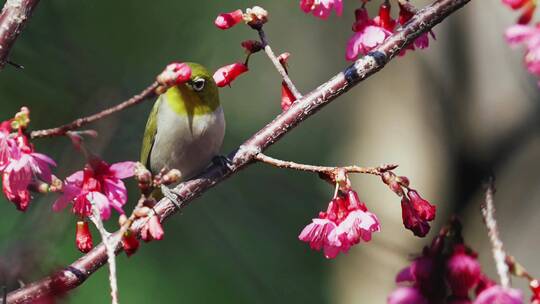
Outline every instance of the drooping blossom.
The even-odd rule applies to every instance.
[[[263,46],[261,42],[260,41],[252,40],[246,40],[241,42],[241,45],[244,49],[248,55],[259,52],[260,51],[263,49]]]
[[[412,287],[407,287],[403,286],[398,288],[391,293],[387,300],[387,304],[428,304],[427,300],[422,294],[419,289]]]
[[[470,290],[476,287],[480,279],[481,271],[480,265],[474,254],[467,253],[466,247],[461,244],[454,246],[454,250],[447,262],[447,267],[446,278],[453,295],[459,297],[467,297]]]
[[[502,0],[503,3],[508,6],[513,10],[521,10],[522,12],[520,16],[517,21],[518,24],[528,24],[531,20],[534,14],[536,7],[536,1],[534,0]]]
[[[506,288],[496,285],[482,291],[475,300],[473,304],[492,304],[496,303],[505,304],[523,304],[522,294],[520,290],[515,289],[511,288]]]
[[[300,0],[300,8],[306,13],[310,13],[314,16],[323,19],[327,19],[330,15],[333,10],[335,11],[338,16],[341,16],[343,11],[343,5],[342,0]]]
[[[227,13],[223,13],[219,14],[217,18],[215,19],[214,24],[219,28],[223,30],[228,29],[239,23],[243,20],[243,14],[242,10],[238,9],[237,10]]]
[[[122,244],[124,252],[125,252],[128,257],[135,253],[138,249],[140,244],[134,232],[130,230],[129,230],[123,235],[122,240]]]
[[[529,72],[537,76],[540,76],[540,24],[532,26],[516,24],[508,28],[505,33],[505,37],[510,46],[516,47],[514,46],[524,45],[526,49],[524,60],[526,66]]]
[[[402,211],[402,218],[405,227],[413,232],[417,237],[423,237],[430,231],[430,226],[428,222],[434,220],[436,212],[436,207],[420,197],[416,191],[412,189],[408,191],[407,196],[403,196],[401,203]]]
[[[33,146],[29,143],[27,139],[22,133],[16,136],[16,143],[8,144],[9,148],[7,164],[4,168],[2,174],[3,191],[7,199],[16,205],[17,209],[24,211],[27,209],[31,198],[29,187],[34,181],[39,180],[48,183],[52,181],[51,166],[56,166],[56,163],[49,157],[43,154],[34,152]]]
[[[431,36],[435,41],[436,37],[432,30],[429,31],[422,34],[414,40],[415,41],[399,53],[400,56],[404,56],[407,50],[415,50],[415,48],[424,49],[429,47],[429,36]],[[398,25],[404,25],[414,16],[414,12],[411,11],[405,6],[400,3],[399,6]]]
[[[0,123],[0,173],[4,170],[8,163],[11,156],[12,151],[12,147],[16,145],[15,140],[10,136],[11,130],[11,126],[10,121],[5,121]]]
[[[380,45],[386,38],[392,34],[393,27],[395,23],[391,20],[390,16],[386,14],[386,6],[381,6],[380,15],[382,10],[382,17],[379,15],[377,19],[370,19],[366,8],[360,8],[355,11],[355,21],[352,28],[355,33],[348,41],[346,51],[346,59],[352,61],[356,59],[360,55],[366,55],[373,49]]]
[[[282,111],[285,111],[289,109],[292,104],[296,101],[296,98],[290,89],[285,81],[282,81],[281,86],[281,107]],[[290,56],[290,53],[286,52],[278,56],[278,59],[280,63],[283,67],[286,73],[288,74],[288,65],[287,63]]]
[[[141,230],[141,238],[146,242],[148,242],[154,240],[162,240],[164,235],[164,231],[161,224],[158,216],[154,215],[152,215],[148,221],[148,222]]]
[[[243,63],[236,62],[232,64],[227,65],[220,68],[214,73],[213,77],[218,87],[223,87],[229,85],[239,76],[244,73],[248,71],[248,67]]]
[[[122,208],[127,200],[127,191],[122,179],[128,178],[134,175],[135,162],[121,162],[110,165],[103,161],[94,157],[89,162],[83,170],[76,172],[67,178],[63,186],[63,194],[56,201],[53,206],[53,211],[58,211],[64,209],[71,201],[73,204],[72,212],[82,217],[86,217],[92,215],[92,202],[96,205],[100,212],[101,218],[105,220],[109,218],[111,213],[111,207],[121,214],[125,213]]]
[[[371,240],[371,233],[380,231],[380,224],[378,219],[375,214],[369,212],[364,203],[359,200],[356,192],[348,189],[345,193],[341,193],[330,202],[326,212],[321,212],[318,218],[313,219],[311,223],[305,227],[299,236],[300,240],[309,243],[310,247],[315,250],[323,250],[325,257],[329,259],[334,258],[340,253],[347,253],[351,247],[363,241],[367,242]]]
[[[93,243],[92,236],[90,231],[89,226],[87,221],[77,221],[76,226],[76,246],[82,253],[86,253],[90,251],[93,247]]]

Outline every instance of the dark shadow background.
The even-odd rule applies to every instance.
[[[466,234],[491,274],[491,261],[485,233],[478,214],[483,181],[492,171],[499,177],[497,203],[503,238],[509,250],[539,274],[535,253],[540,247],[536,216],[540,199],[537,174],[540,156],[538,88],[521,66],[520,51],[511,51],[502,40],[503,29],[515,19],[497,0],[485,5],[476,1],[434,29],[439,39],[427,50],[415,52],[397,60],[285,137],[267,153],[280,158],[326,165],[400,163],[398,173],[407,175],[424,196],[437,204],[440,211],[437,225],[443,224],[451,213],[457,212],[465,218]],[[382,303],[393,286],[395,272],[407,264],[407,258],[428,240],[419,240],[401,227],[399,201],[374,177],[356,177],[353,185],[378,215],[384,227],[371,244],[356,246],[350,254],[329,262],[296,239],[299,232],[332,196],[332,188],[315,176],[254,165],[201,197],[182,214],[167,221],[165,240],[142,246],[139,252],[129,259],[122,255],[118,258],[120,299],[122,303]],[[308,92],[347,66],[344,55],[354,11],[352,1],[345,1],[345,15],[325,22],[301,13],[297,1],[78,1],[54,0],[41,2],[10,57],[27,68],[23,71],[8,67],[0,73],[0,119],[10,118],[23,104],[31,107],[32,129],[52,127],[115,104],[141,91],[170,61],[197,61],[213,69],[244,58],[240,41],[257,38],[255,33],[242,25],[228,31],[217,30],[212,23],[217,13],[259,4],[269,10],[272,19],[265,28],[275,52],[290,51],[290,74],[301,91]],[[74,246],[75,219],[69,212],[51,213],[52,197],[36,197],[28,213],[20,214],[9,202],[0,203],[0,283],[13,288],[41,277],[81,256]],[[220,93],[228,124],[223,153],[230,151],[279,113],[280,79],[269,61],[260,53],[250,60],[250,72]],[[107,161],[137,160],[142,133],[152,102],[147,102],[92,125],[101,135],[87,144]],[[55,173],[62,177],[82,167],[84,161],[65,138],[35,140],[38,150],[52,156],[60,165]],[[65,298],[65,303],[105,303],[109,301],[107,271],[105,267]],[[131,198],[137,197],[134,183],[130,180]],[[131,200],[125,210],[131,210],[135,201]],[[109,221],[111,231],[117,224]]]

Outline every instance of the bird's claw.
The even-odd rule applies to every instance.
[[[171,189],[164,185],[161,185],[161,191],[165,197],[171,201],[180,211],[181,207],[181,203],[180,200],[181,194],[175,189]]]
[[[222,155],[218,155],[213,157],[212,162],[213,164],[218,165],[224,166],[231,170],[233,169],[233,165],[232,160],[227,157],[227,156]]]

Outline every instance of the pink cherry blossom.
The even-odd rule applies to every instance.
[[[475,300],[473,304],[491,304],[495,303],[506,304],[523,304],[522,294],[520,290],[509,288],[503,288],[502,286],[496,285],[482,291]]]
[[[505,34],[506,39],[509,44],[514,47],[520,45],[524,45],[526,49],[524,60],[526,66],[529,72],[537,76],[540,76],[540,25],[532,26],[517,24],[508,28]]]
[[[30,146],[24,146],[14,144],[10,148],[8,164],[4,168],[2,176],[3,187],[3,191],[7,199],[15,204],[17,208],[22,211],[26,210],[30,202],[31,196],[28,187],[37,179],[50,184],[52,178],[50,166],[57,166],[54,161],[46,155],[34,152]],[[25,143],[25,139],[20,138],[20,143]]]
[[[10,133],[11,129],[9,121],[4,122],[0,123],[0,172],[4,170],[8,163],[11,157],[12,149],[11,147],[15,146],[16,144],[14,139],[10,137]]]
[[[380,45],[386,38],[392,34],[391,30],[386,29],[382,26],[378,25],[374,20],[370,20],[366,8],[356,9],[356,20],[353,26],[353,31],[356,33],[348,40],[346,51],[346,59],[352,61],[356,59],[360,55],[366,55],[373,49]]]
[[[345,193],[341,193],[330,202],[326,212],[321,212],[318,218],[313,219],[311,223],[305,227],[299,236],[299,239],[308,243],[313,250],[323,250],[325,257],[329,259],[335,258],[340,253],[347,253],[351,247],[363,241],[366,242],[370,241],[372,237],[372,233],[380,231],[380,224],[376,215],[368,211],[364,203],[359,200],[356,191],[349,190]]]
[[[164,235],[164,231],[158,217],[159,216],[153,215],[143,227],[141,231],[141,238],[146,242],[154,240],[162,240]]]
[[[480,279],[481,271],[480,265],[476,258],[468,254],[465,247],[461,244],[455,246],[454,251],[447,262],[447,269],[446,273],[447,281],[452,291],[453,295],[460,297],[466,297],[471,289],[477,285]]]
[[[53,206],[53,211],[58,211],[64,209],[71,201],[73,205],[72,211],[82,217],[88,216],[92,214],[92,203],[96,204],[100,212],[101,218],[105,220],[109,218],[111,213],[111,207],[121,214],[125,213],[122,208],[127,200],[127,191],[122,179],[128,178],[134,175],[135,162],[121,162],[110,165],[103,161],[98,159],[93,159],[86,165],[84,169],[73,174],[66,179],[63,188],[63,194],[56,201]]]
[[[387,304],[427,304],[428,302],[427,300],[417,288],[411,287],[399,287],[391,293],[387,300]]]
[[[338,16],[341,16],[343,11],[343,5],[342,0],[301,0],[300,5],[301,9],[306,13],[310,13],[314,16],[323,19],[327,19],[330,15],[334,9]]]

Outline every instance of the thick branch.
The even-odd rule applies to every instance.
[[[503,244],[500,238],[495,217],[495,210],[493,196],[495,191],[493,181],[490,181],[485,194],[485,204],[482,204],[481,209],[483,218],[488,231],[488,235],[492,246],[493,257],[494,257],[498,274],[500,278],[501,286],[506,288],[510,286],[509,273],[509,268],[506,262],[506,254],[503,248]]]
[[[26,24],[39,0],[7,0],[0,14],[0,69],[2,69],[8,61],[9,54],[17,38]]]
[[[378,71],[418,36],[428,31],[443,20],[449,15],[471,0],[440,0],[421,10],[402,28],[390,37],[381,45],[368,55],[358,60],[354,64],[296,102],[286,111],[281,114],[245,142],[237,149],[229,154],[230,164],[213,165],[198,177],[180,184],[175,189],[179,194],[178,205],[182,208],[186,207],[191,201],[230,176],[252,163],[258,153],[262,152],[303,121],[362,81]],[[23,303],[29,303],[38,298],[46,295],[65,292],[78,286],[107,261],[106,249],[102,243],[90,252],[69,266],[50,276],[10,293],[8,297],[8,303],[12,304]],[[175,204],[165,197],[154,208],[161,219],[168,218],[180,209]],[[134,221],[132,229],[137,232],[141,229],[145,219]]]
[[[102,111],[93,115],[77,119],[70,123],[54,128],[43,130],[32,131],[30,135],[33,138],[63,136],[68,132],[79,128],[85,125],[98,120],[115,113],[123,110],[129,107],[140,103],[145,100],[156,96],[156,90],[159,85],[156,81],[154,83],[145,89],[139,94],[115,106]]]

